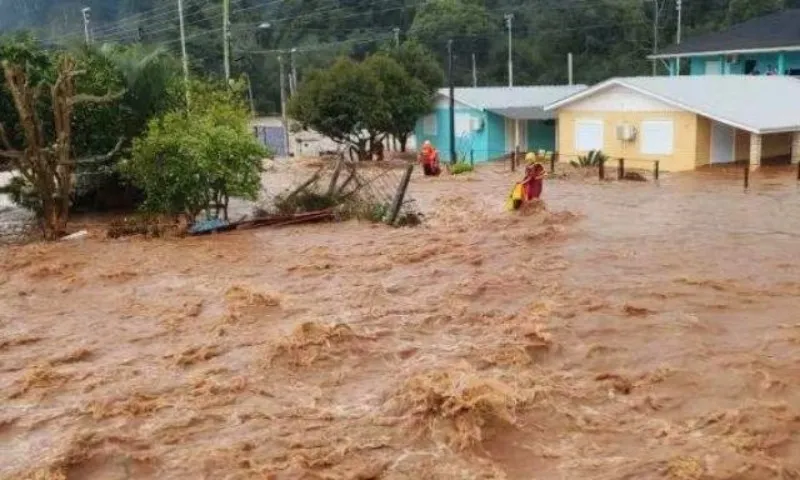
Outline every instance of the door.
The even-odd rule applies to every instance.
[[[726,125],[716,122],[712,122],[711,135],[711,163],[726,163],[733,162],[735,158],[735,129]]]
[[[705,61],[705,75],[722,75],[722,61]]]

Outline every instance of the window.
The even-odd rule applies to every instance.
[[[673,153],[674,131],[672,120],[659,120],[657,121],[643,121],[641,124],[641,137],[640,150],[642,154],[661,155],[670,155]]]
[[[455,115],[455,135],[460,136],[471,133],[471,115],[467,113],[459,113]]]
[[[705,75],[721,75],[723,72],[722,63],[719,61],[705,61]]]
[[[577,152],[583,152],[593,150],[603,150],[603,144],[604,128],[602,120],[577,120],[575,128],[575,147]]]
[[[423,133],[427,135],[431,135],[433,136],[437,135],[437,118],[435,114],[431,114],[423,118]]]

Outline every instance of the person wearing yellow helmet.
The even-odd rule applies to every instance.
[[[547,174],[544,167],[533,152],[529,152],[525,157],[527,165],[525,169],[525,177],[522,182],[524,195],[523,197],[525,202],[529,202],[535,199],[539,199],[543,189],[543,181]]]

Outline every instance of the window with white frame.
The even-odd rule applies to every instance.
[[[433,136],[437,135],[437,118],[435,114],[431,114],[424,117],[423,122],[423,133],[427,135],[431,135]]]
[[[575,148],[577,152],[583,152],[593,150],[603,150],[604,126],[602,120],[590,120],[582,119],[576,121],[575,128]]]
[[[471,115],[468,113],[458,113],[455,117],[455,132],[457,136],[460,136],[471,133]]]
[[[641,122],[640,147],[641,154],[660,155],[670,155],[673,153],[674,141],[674,128],[672,120],[652,120]]]

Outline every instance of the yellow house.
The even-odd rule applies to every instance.
[[[644,77],[614,78],[548,105],[545,110],[555,110],[557,114],[557,148],[562,159],[572,159],[591,150],[601,150],[609,157],[637,161],[659,160],[661,169],[669,171],[691,170],[703,165],[749,161],[751,166],[760,166],[762,162],[800,162],[800,81],[791,77],[769,76],[707,76]]]

